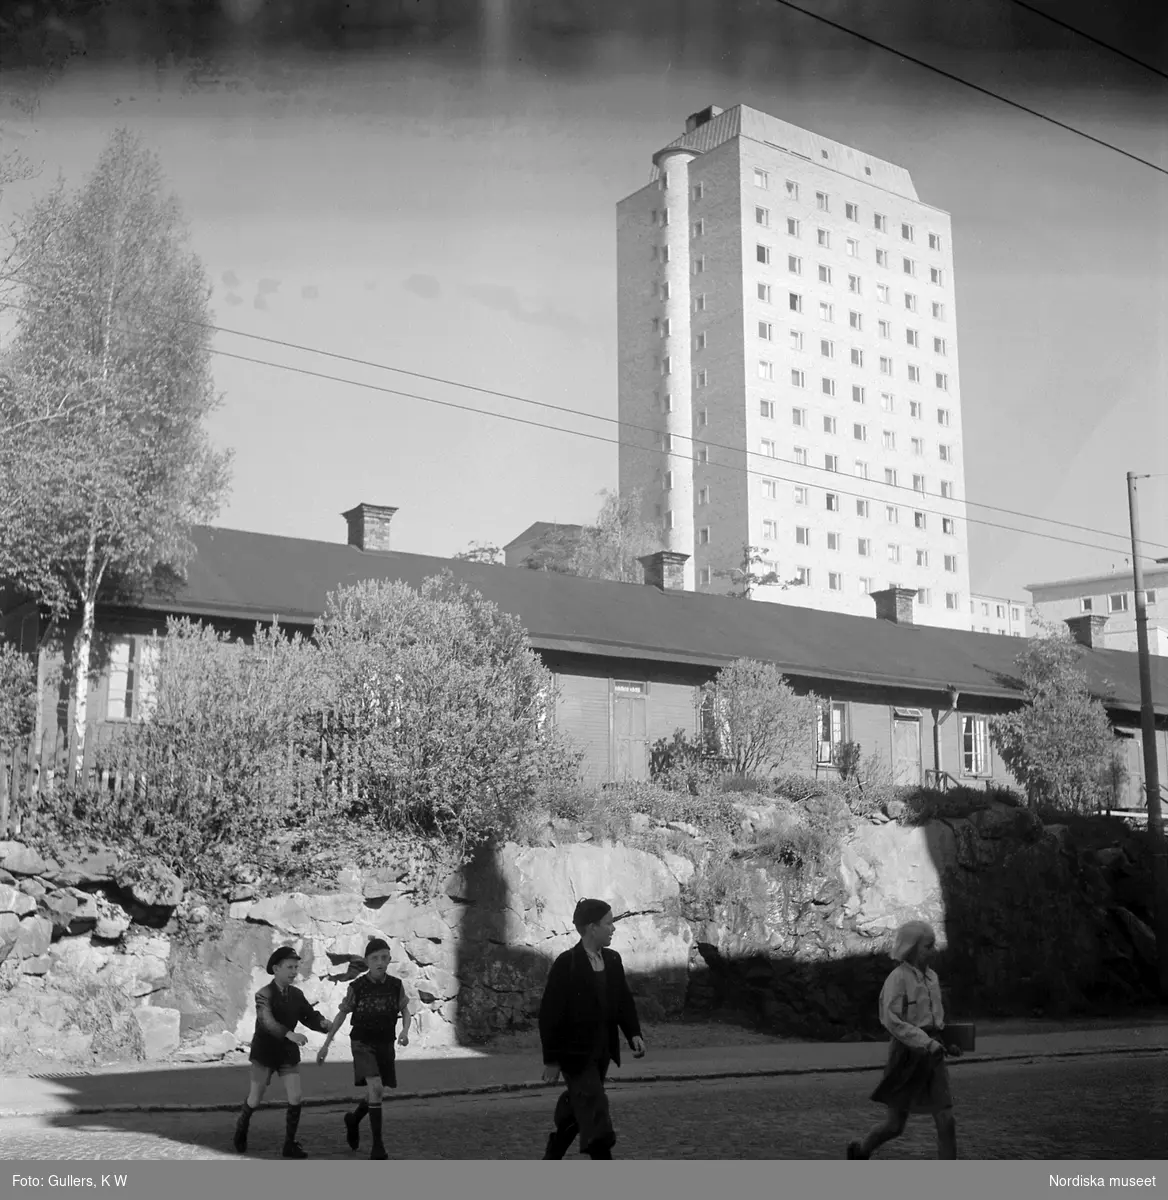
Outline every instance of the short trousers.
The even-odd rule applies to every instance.
[[[359,1087],[365,1085],[369,1078],[380,1078],[384,1087],[397,1088],[394,1043],[392,1039],[383,1041],[367,1042],[356,1039],[351,1039],[355,1085]]]
[[[251,1063],[282,1074],[298,1070],[301,1059],[300,1050],[297,1044],[287,1040],[280,1042],[271,1039],[264,1043],[250,1047],[249,1059]]]
[[[299,1075],[300,1071],[300,1063],[284,1064],[277,1067],[273,1067],[251,1058],[249,1061],[252,1067],[268,1072],[269,1079],[273,1074],[283,1078],[292,1075]]]

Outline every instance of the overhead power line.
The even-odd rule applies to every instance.
[[[484,395],[517,402],[547,410],[611,424],[660,436],[660,430],[607,416],[446,378],[272,337],[254,334],[209,323],[198,322],[200,326],[213,331],[315,355],[355,365],[381,370]],[[965,505],[1027,520],[1034,520],[1094,535],[1126,541],[1128,535],[1108,531],[973,500],[963,499]],[[762,459],[767,462],[776,460],[760,452],[699,438],[694,440],[706,447]],[[874,485],[902,492],[911,490],[879,480],[870,480]],[[834,476],[839,473],[807,464],[804,469]],[[1149,543],[1167,549],[1168,544]]]
[[[1168,81],[1168,73],[1151,64],[1128,53],[1109,43],[1105,42],[1081,29],[1066,22],[1022,0],[1011,0],[1018,6],[1069,32]]]
[[[1006,97],[992,90],[972,82],[851,28],[793,3],[789,0],[774,0],[774,2],[903,59],[952,81],[1112,151],[1153,170],[1162,175],[1168,176],[1168,169],[1069,124]]]
[[[184,323],[211,331],[395,374],[577,417],[620,426],[659,437],[662,431],[610,417],[501,391],[268,336],[251,333],[211,323],[179,318]],[[692,455],[646,448],[618,438],[609,438],[580,431],[412,393],[212,348],[211,352],[219,356],[376,391],[463,411],[624,447],[692,463],[697,461]],[[872,500],[872,495],[845,490],[833,481],[850,477],[824,467],[773,457],[764,453],[702,439],[686,439],[711,449],[785,465],[830,477],[819,484],[826,490],[850,498]],[[1127,541],[1125,535],[963,498],[956,503],[1104,537]],[[971,524],[1113,553],[1115,548],[971,517],[967,513],[962,519]],[[947,518],[952,514],[920,507],[915,498],[927,495],[903,485],[865,479],[871,486],[888,489],[889,500],[910,505],[916,511]],[[720,470],[808,486],[806,480],[777,475],[771,470],[755,470],[726,463],[706,462]],[[1146,541],[1147,546],[1168,549],[1168,544]],[[1,306],[21,310],[22,304],[9,302]]]
[[[626,447],[647,454],[665,454],[668,458],[692,463],[696,461],[692,456],[673,451],[661,451],[639,446],[614,438],[493,411],[362,381],[349,379],[309,369],[212,348],[212,353],[229,359],[286,371],[306,377],[343,384],[382,394],[417,400],[437,406],[507,421],[526,426],[583,438],[601,443]],[[965,516],[966,523],[1115,554],[1115,548],[1035,530],[1030,530]],[[805,484],[805,480],[761,470],[710,461],[703,465],[719,470],[799,485]],[[923,494],[901,488],[906,495],[901,497],[900,503],[909,504],[916,511],[943,518],[951,518],[952,514],[920,506],[913,498]],[[828,487],[825,483],[824,488],[838,495],[871,502],[872,497],[834,484]],[[849,477],[827,470],[829,475],[842,481]]]

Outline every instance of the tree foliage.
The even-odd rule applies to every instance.
[[[703,706],[703,716],[709,736],[730,770],[741,777],[766,774],[784,767],[805,756],[813,735],[815,715],[815,696],[797,694],[773,664],[742,658],[722,669],[711,684],[707,685]]]
[[[503,548],[491,544],[472,541],[465,550],[457,553],[452,557],[456,560],[480,563],[499,564],[503,561]]]
[[[1047,636],[1030,639],[1016,661],[1023,683],[1024,707],[991,723],[991,738],[1008,768],[1034,801],[1070,811],[1086,812],[1096,810],[1111,779],[1111,766],[1115,753],[1114,735],[1103,703],[1091,695],[1086,676],[1079,666],[1080,649],[1066,632],[1050,630]]]
[[[578,533],[568,528],[554,528],[524,563],[528,567],[593,578],[635,583],[643,583],[643,568],[639,558],[663,547],[657,526],[643,518],[643,494],[638,488],[624,495],[602,490],[603,504],[593,524],[584,526]]]
[[[792,586],[800,586],[800,581],[796,578],[785,581],[762,547],[744,544],[742,558],[739,564],[733,568],[716,570],[714,576],[729,581],[731,587],[727,595],[732,598],[751,599],[756,588],[767,586],[777,586],[783,591]]]
[[[195,855],[230,867],[239,860],[266,864],[278,850],[278,832],[319,817],[324,798],[318,787],[317,754],[323,691],[315,666],[316,649],[298,636],[289,638],[278,629],[257,627],[253,641],[246,643],[185,620],[172,620],[152,659],[140,664],[137,685],[148,698],[147,719],[131,724],[113,749],[113,765],[142,781],[138,794],[120,807],[110,802],[94,805],[88,819],[116,840],[130,838],[178,870]]]
[[[146,698],[145,718],[130,725],[111,751],[111,765],[135,782],[135,791],[118,796],[74,790],[46,815],[61,835],[83,831],[118,845],[132,844],[183,874],[217,886],[244,862],[271,876],[286,872],[291,844],[302,858],[422,838],[465,857],[480,843],[512,837],[542,792],[577,779],[579,758],[570,751],[554,726],[552,678],[531,649],[520,623],[447,575],[428,579],[418,591],[398,582],[361,583],[334,593],[311,641],[260,627],[249,644],[186,621],[172,621],[136,684]]]
[[[543,786],[575,776],[577,762],[564,746],[551,720],[554,698],[552,677],[531,649],[520,621],[446,576],[429,579],[418,592],[399,582],[365,582],[334,594],[316,633],[328,701],[352,747],[360,809],[377,827],[440,835],[451,845],[466,849],[506,834]]]
[[[575,556],[582,534],[582,527],[556,525],[540,537],[522,563],[523,567],[533,570],[549,571],[562,574],[577,574]]]
[[[78,609],[82,616],[72,683],[77,755],[82,750],[94,607],[100,597],[135,588],[162,565],[180,571],[189,554],[188,526],[214,517],[227,485],[227,457],[210,446],[203,422],[217,404],[210,367],[209,289],[199,260],[191,253],[178,202],[166,193],[158,159],[124,130],[115,134],[86,183],[74,193],[60,185],[32,205],[15,232],[19,306],[0,386],[0,519],[0,572],[57,614]]]
[[[0,748],[28,737],[34,727],[36,700],[36,673],[32,659],[7,642],[0,641]]]

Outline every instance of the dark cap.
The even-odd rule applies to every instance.
[[[611,911],[611,905],[599,899],[586,899],[579,900],[574,911],[573,918],[573,924],[578,931],[582,931],[585,927],[600,920]]]
[[[289,959],[300,959],[299,953],[292,946],[283,946],[274,951],[268,961],[266,970],[269,974],[273,974],[276,967],[281,963]]]
[[[368,959],[371,955],[380,951],[389,951],[390,947],[386,941],[380,938],[375,937],[370,940],[365,949],[364,957]]]

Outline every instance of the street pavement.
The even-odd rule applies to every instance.
[[[247,1087],[247,1063],[227,1065],[160,1065],[132,1071],[114,1071],[60,1078],[0,1077],[0,1117],[34,1116],[39,1114],[218,1109],[236,1108]],[[614,1077],[626,1083],[713,1077],[862,1071],[881,1067],[887,1052],[886,1043],[779,1042],[749,1045],[655,1049],[649,1036],[649,1053],[639,1061],[629,1055]],[[1004,1025],[983,1035],[979,1028],[977,1052],[956,1069],[992,1060],[1020,1060],[1044,1056],[1073,1056],[1168,1051],[1168,1021],[1149,1021],[1136,1027],[1095,1023],[1086,1028],[1046,1027],[1039,1031]],[[391,1096],[394,1105],[413,1097],[538,1088],[540,1065],[538,1049],[523,1053],[464,1053],[459,1057],[423,1057],[412,1051],[402,1052],[398,1065],[399,1091]],[[354,1093],[351,1064],[336,1061],[318,1068],[313,1060],[314,1041],[309,1047],[302,1073],[306,1107],[348,1102]],[[279,1095],[278,1083],[269,1097]]]
[[[1086,1056],[957,1062],[951,1071],[962,1159],[1158,1159],[1168,1157],[1168,1062],[1162,1049]],[[611,1084],[611,1106],[619,1137],[616,1157],[646,1159],[841,1159],[847,1139],[863,1133],[882,1113],[867,1098],[879,1076],[876,1070]],[[540,1157],[557,1089],[549,1088],[396,1100],[386,1106],[386,1136],[391,1159],[531,1159]],[[86,1116],[62,1113],[0,1120],[0,1157],[10,1160],[230,1158],[231,1114],[224,1112],[138,1112]],[[356,1159],[344,1143],[340,1105],[305,1109],[299,1140],[314,1159]],[[915,1159],[935,1157],[934,1131],[929,1117],[911,1117],[905,1137],[885,1147],[877,1157]],[[249,1157],[274,1158],[280,1153],[284,1114],[275,1106],[253,1118]]]

